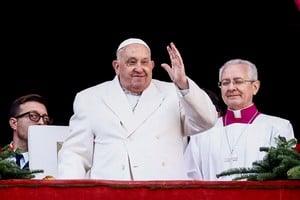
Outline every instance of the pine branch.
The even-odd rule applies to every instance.
[[[297,143],[297,140],[294,138],[288,141],[287,141],[285,137],[278,136],[275,140],[276,142],[276,147],[260,147],[259,150],[267,153],[262,160],[252,162],[252,168],[235,168],[224,171],[216,175],[218,178],[222,176],[239,175],[232,179],[234,180],[240,180],[244,179],[249,180],[256,180],[260,181],[269,180],[295,179],[300,179],[300,153],[296,151],[294,147]]]
[[[288,180],[289,179],[300,179],[300,165],[293,167],[287,171]]]
[[[257,179],[257,173],[253,173],[255,174],[244,174],[233,178],[232,180],[237,180],[235,181],[240,180],[250,180],[248,181],[252,180],[250,181],[256,181]]]
[[[267,172],[263,173],[257,174],[257,178],[256,176],[257,181],[263,181],[270,180],[274,180],[278,179],[278,176],[274,173],[270,172]]]
[[[13,148],[9,145],[7,145],[3,147],[0,152],[0,180],[3,179],[29,179],[34,178],[36,173],[41,173],[44,171],[42,170],[37,170],[21,169],[11,158],[16,156],[16,154],[21,152],[21,150],[20,149],[16,149],[14,152]]]
[[[227,170],[220,173],[215,176],[218,178],[222,176],[229,176],[235,174],[244,174],[255,173],[259,173],[259,171],[255,169],[251,168],[234,168]]]

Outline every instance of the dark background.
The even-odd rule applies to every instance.
[[[146,41],[152,49],[152,57],[157,65],[154,71],[154,78],[169,80],[167,73],[159,66],[164,62],[169,63],[166,47],[172,40],[181,52],[186,67],[187,75],[194,80],[201,86],[212,90],[219,94],[218,81],[218,68],[226,61],[233,58],[242,58],[250,60],[257,65],[261,82],[261,88],[254,100],[259,110],[264,113],[281,117],[288,119],[292,122],[296,136],[300,141],[300,121],[298,117],[299,107],[299,79],[298,72],[300,64],[300,14],[292,0],[282,5],[263,5],[259,3],[238,3],[222,5],[218,3],[207,5],[177,5],[176,9],[166,8],[146,10],[143,6],[135,8],[119,10],[109,9],[103,15],[104,9],[98,7],[93,9],[93,5],[79,5],[58,6],[53,9],[41,7],[37,10],[22,10],[22,6],[4,16],[1,47],[2,51],[1,61],[2,68],[0,108],[0,145],[8,144],[11,140],[12,134],[8,124],[8,111],[11,103],[15,98],[28,93],[40,93],[49,100],[49,113],[54,119],[54,125],[68,125],[68,121],[72,113],[72,105],[75,94],[81,90],[107,80],[111,80],[115,76],[111,63],[115,56],[115,51],[120,42],[129,37],[138,37]]]

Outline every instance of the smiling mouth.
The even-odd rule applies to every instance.
[[[229,95],[226,97],[230,98],[239,97],[241,95]]]

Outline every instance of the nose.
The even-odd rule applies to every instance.
[[[143,71],[143,68],[141,64],[138,64],[134,69],[134,71],[139,72]]]
[[[43,119],[43,117],[40,117],[39,121],[38,122],[37,121],[38,125],[45,125],[46,124]]]
[[[228,88],[232,89],[230,88],[236,88],[236,85],[234,81],[230,81],[229,86],[228,84]]]

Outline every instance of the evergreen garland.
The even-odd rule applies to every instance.
[[[12,146],[8,144],[1,149],[0,150],[0,180],[9,179],[31,179],[35,177],[34,173],[41,173],[44,171],[42,170],[38,170],[22,169],[13,161],[15,160],[9,159],[16,156],[16,154],[21,153],[21,151],[19,148],[14,151]]]
[[[241,179],[252,181],[278,180],[293,179],[300,179],[300,144],[297,145],[297,140],[294,138],[288,141],[283,137],[279,136],[275,138],[276,143],[276,147],[262,147],[258,150],[266,152],[266,154],[263,160],[255,161],[252,164],[252,168],[233,168],[222,172],[216,175],[218,178],[222,176],[228,176],[236,174],[239,175],[231,180],[243,180]]]

